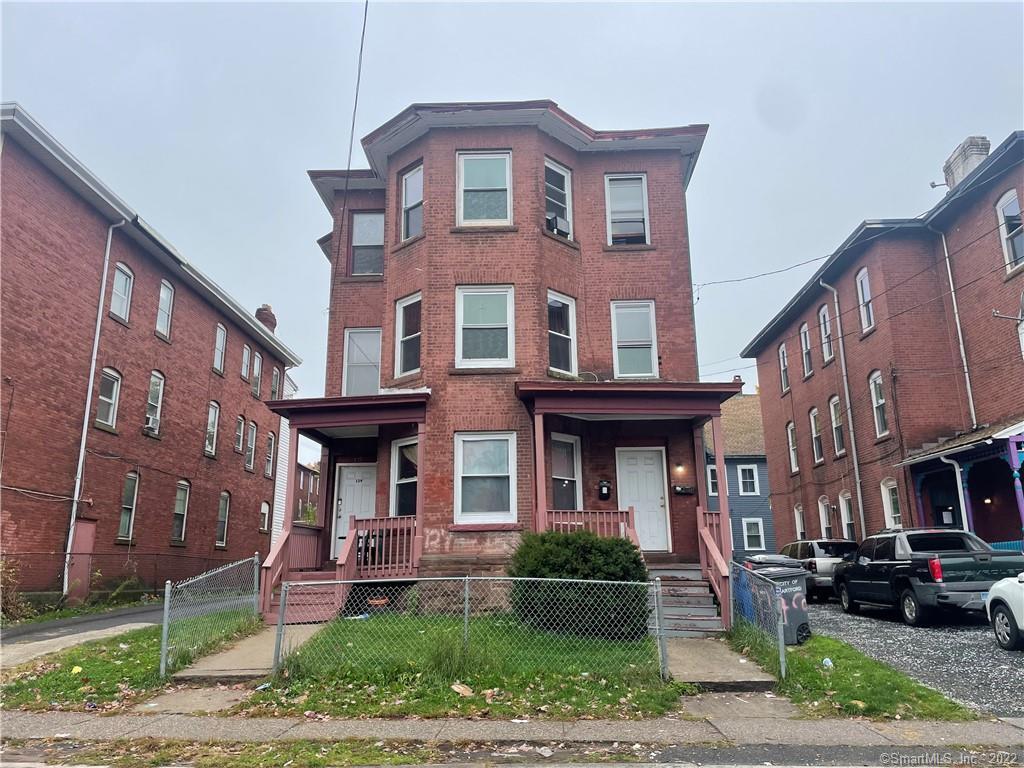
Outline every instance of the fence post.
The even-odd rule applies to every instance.
[[[254,613],[260,614],[260,572],[261,568],[259,552],[255,552],[253,560],[254,579],[253,582],[253,591]]]
[[[279,611],[276,630],[275,643],[272,672],[277,673],[281,661],[286,610],[287,598],[290,584],[286,582],[282,584]]]
[[[469,621],[470,599],[470,586],[469,577],[467,574],[464,578],[463,601],[463,648],[464,652],[468,649],[469,639]]]
[[[660,674],[663,680],[667,680],[669,676],[668,670],[667,649],[665,633],[665,628],[663,622],[662,587],[661,582],[661,578],[657,577],[654,582],[655,592],[655,623],[658,643]]]
[[[161,638],[160,666],[159,673],[161,678],[166,677],[168,650],[170,601],[172,586],[172,582],[168,579],[165,583]]]
[[[730,629],[735,626],[736,618],[736,586],[738,582],[738,575],[735,561],[731,561],[729,566],[730,570],[730,574],[729,578],[730,584],[730,598],[729,602],[730,618]]]
[[[778,595],[774,595],[774,602],[776,618],[777,636],[777,641],[780,669],[780,678],[784,679],[786,676],[786,652],[785,641],[784,618],[781,605],[781,601]]]

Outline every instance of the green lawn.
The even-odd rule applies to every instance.
[[[299,649],[288,656],[271,689],[257,693],[241,706],[254,714],[299,714],[309,711],[342,716],[419,716],[428,717],[476,715],[500,717],[640,717],[658,715],[675,708],[681,695],[691,691],[682,685],[660,681],[657,648],[653,638],[628,641],[573,637],[527,627],[506,614],[471,618],[468,645],[464,645],[462,616],[380,614],[364,620],[340,619],[327,625]],[[452,689],[453,683],[467,687],[460,693]]]
[[[778,684],[777,691],[788,697],[809,715],[816,717],[839,717],[862,716],[880,720],[895,719],[971,720],[977,717],[974,712],[948,699],[938,692],[919,683],[887,665],[872,659],[839,640],[816,634],[804,645],[787,647],[787,676]],[[730,634],[729,640],[733,648],[750,656],[768,671],[778,676],[778,656],[774,641],[769,641],[745,622],[739,622]],[[825,658],[830,658],[834,666],[830,672],[821,664]]]

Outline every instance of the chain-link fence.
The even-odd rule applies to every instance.
[[[425,578],[406,581],[350,581],[290,582],[283,585],[278,616],[275,669],[283,668],[290,677],[347,674],[383,678],[412,674],[441,674],[455,679],[478,670],[522,676],[554,672],[664,677],[666,671],[659,591],[655,583],[473,577]]]
[[[189,663],[224,639],[232,636],[261,621],[259,609],[259,581],[260,559],[258,554],[250,558],[225,565],[202,574],[173,584],[169,581],[165,584],[160,667],[161,677]]]
[[[779,585],[734,561],[731,566],[732,610],[732,631],[743,634],[745,640],[767,648],[775,647],[778,655],[778,672],[780,679],[786,676],[786,658],[784,628]]]

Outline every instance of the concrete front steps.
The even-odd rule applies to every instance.
[[[707,581],[703,577],[699,564],[664,561],[648,563],[649,579],[660,578],[662,589],[662,614],[667,638],[704,638],[717,636],[725,631],[720,614],[720,609]]]

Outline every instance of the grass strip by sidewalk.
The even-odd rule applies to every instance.
[[[895,719],[974,720],[977,714],[936,691],[917,682],[886,664],[872,659],[843,642],[829,637],[815,635],[803,645],[786,647],[787,676],[777,684],[777,691],[788,697],[808,715],[814,717],[846,717],[861,716],[879,720]],[[733,649],[750,657],[775,676],[779,675],[778,655],[775,643],[746,622],[738,622],[729,635],[729,643]],[[831,659],[833,665],[830,672],[822,663],[825,658]]]
[[[0,625],[5,629],[82,616],[100,615],[128,608],[149,606],[154,607],[160,607],[159,599],[155,597],[150,597],[117,602],[84,603],[79,605],[63,607],[52,607],[15,620],[0,618]]]

